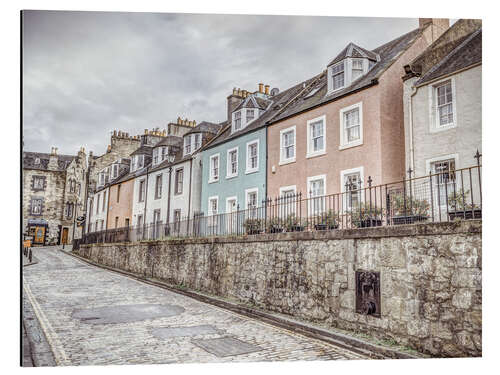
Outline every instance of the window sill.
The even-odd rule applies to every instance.
[[[322,150],[324,151],[319,151],[312,153],[310,153],[306,154],[306,158],[312,158],[324,155],[326,155],[326,150]]]
[[[219,181],[218,177],[217,179],[214,179],[208,180],[209,185],[210,184],[215,183]]]
[[[292,158],[294,159],[280,160],[279,164],[280,166],[293,163],[296,162],[296,158]]]
[[[258,167],[257,169],[253,169],[247,170],[246,169],[245,174],[250,174],[255,173],[259,171]]]
[[[440,132],[449,130],[457,127],[456,123],[452,123],[452,124],[443,125],[439,125],[435,124],[434,125],[430,130],[431,133],[438,133]]]
[[[230,175],[226,176],[226,178],[227,180],[232,179],[238,176],[238,174],[234,174],[236,175]]]
[[[339,146],[339,150],[343,150],[346,149],[363,145],[363,141],[355,141],[357,142],[352,142],[347,144],[341,145]]]
[[[334,90],[328,91],[326,95],[324,96],[328,96],[340,91],[341,90],[345,89],[348,86],[344,85],[343,87],[338,88]]]

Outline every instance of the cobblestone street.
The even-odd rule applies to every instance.
[[[53,351],[56,363],[62,365],[142,364],[223,362],[359,359],[361,355],[317,340],[311,339],[217,307],[86,264],[52,247],[33,249],[38,263],[23,269],[24,294],[28,299]]]

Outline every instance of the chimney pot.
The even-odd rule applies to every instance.
[[[265,85],[265,94],[268,95],[269,95],[269,91],[270,85]]]
[[[265,85],[262,83],[260,83],[258,84],[259,88],[259,93],[263,93],[264,91],[263,86]]]
[[[196,122],[197,121],[193,120],[193,127],[196,126]]]
[[[144,134],[148,134],[148,129],[145,129]]]

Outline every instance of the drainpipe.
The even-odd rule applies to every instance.
[[[171,167],[170,165],[168,175],[169,173],[168,180],[168,184],[167,203],[167,209],[166,224],[169,225],[170,221],[170,207],[171,189],[171,179],[172,165]]]
[[[188,205],[188,224],[189,222],[191,206],[191,194],[192,176],[192,165],[193,157],[191,157],[190,162],[190,175],[189,188]]]
[[[145,202],[144,211],[143,228],[145,228],[146,221],[147,207],[148,188],[149,172],[149,170],[150,166],[147,166],[146,169],[146,177],[145,196]]]
[[[417,88],[414,86],[412,86],[412,91],[409,98],[409,128],[410,156],[410,166],[415,172],[414,157],[414,151],[413,132],[413,119],[412,102],[413,98],[417,92]]]

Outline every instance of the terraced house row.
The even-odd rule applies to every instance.
[[[342,192],[343,207],[348,209],[361,202],[368,203],[368,197],[349,193],[368,186],[381,186],[413,176],[425,176],[431,173],[441,173],[434,189],[445,191],[457,177],[455,171],[475,164],[474,153],[481,151],[481,20],[459,20],[450,27],[448,19],[420,19],[418,28],[371,50],[350,42],[342,51],[332,51],[332,58],[318,74],[283,91],[261,83],[255,91],[236,89],[227,97],[227,118],[221,122],[195,121],[179,118],[164,129],[146,129],[142,135],[132,136],[115,130],[107,153],[99,157],[89,156],[89,193],[86,210],[86,232],[90,233],[117,228],[136,228],[135,234],[141,235],[143,230],[158,231],[158,225],[169,223],[168,231],[198,230],[209,231],[211,226],[240,227],[226,217],[224,223],[217,223],[217,215],[255,209],[277,197],[303,197],[311,200]],[[324,200],[304,208],[325,211]],[[447,194],[435,198],[448,202]]]

